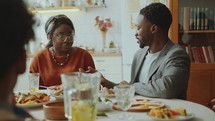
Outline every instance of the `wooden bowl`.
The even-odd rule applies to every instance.
[[[45,104],[43,106],[45,117],[46,119],[51,120],[67,120],[66,116],[65,118],[64,109],[64,103],[62,102],[53,102]]]

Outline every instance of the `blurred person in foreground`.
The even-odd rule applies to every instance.
[[[139,45],[140,49],[135,53],[132,64],[131,73],[131,79],[130,83],[124,81],[119,84],[133,84],[135,87],[135,92],[140,95],[148,97],[167,98],[171,98],[186,99],[186,94],[189,77],[190,71],[190,63],[189,56],[178,44],[174,44],[168,37],[168,31],[172,22],[172,16],[170,11],[164,4],[160,3],[153,3],[140,10],[138,17],[137,26],[137,31],[135,35],[138,40]],[[101,84],[106,87],[111,88],[117,84],[107,80],[103,77],[101,80]],[[92,72],[97,71],[88,66],[88,69]],[[81,72],[86,70],[80,69]]]
[[[1,15],[0,24],[1,28],[0,33],[0,42],[1,40],[0,49],[1,56],[0,63],[0,120],[22,120],[28,117],[32,117],[29,114],[22,109],[17,107],[12,103],[11,98],[11,94],[13,93],[13,89],[16,83],[18,75],[24,73],[26,68],[26,57],[25,44],[27,44],[28,43],[30,39],[34,38],[34,33],[32,27],[34,23],[33,16],[28,12],[26,7],[22,0],[1,0],[0,3],[0,11]]]
[[[45,26],[45,31],[47,35],[47,37],[49,41],[45,49],[36,54],[31,64],[30,68],[30,72],[33,73],[40,73],[40,85],[45,86],[52,88],[52,87],[55,88],[55,85],[61,85],[62,84],[60,75],[64,73],[73,72],[78,72],[80,68],[87,69],[88,66],[95,68],[94,62],[91,55],[85,50],[77,47],[73,47],[75,33],[75,29],[71,20],[66,16],[62,14],[58,15],[56,15],[49,18],[46,23]],[[58,92],[62,92],[62,87],[59,87],[60,91]],[[58,86],[56,86],[57,88],[58,90]]]

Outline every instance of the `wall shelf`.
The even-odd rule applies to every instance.
[[[87,6],[76,6],[66,7],[62,7],[54,8],[56,7],[44,8],[36,8],[33,10],[31,11],[34,13],[39,13],[54,12],[72,12],[76,11],[85,10],[86,12],[86,9],[91,8],[104,8],[107,6],[103,5],[91,5]]]

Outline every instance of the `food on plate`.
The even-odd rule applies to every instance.
[[[187,115],[186,109],[179,107],[181,108],[175,108],[174,111],[178,112],[180,115],[185,116]]]
[[[63,87],[62,89],[57,90],[53,93],[56,97],[57,96],[63,95]]]
[[[105,93],[108,94],[114,94],[114,93],[113,89],[109,89],[105,87],[103,88]]]
[[[148,114],[148,115],[156,118],[165,119],[173,119],[177,116],[185,116],[187,115],[186,110],[187,109],[181,108],[172,109],[164,108],[152,108]]]
[[[153,108],[157,108],[158,106],[158,108],[165,107],[165,104],[162,102],[157,100],[149,99],[137,99],[133,101],[131,107],[126,111],[131,112],[145,112],[149,111]],[[116,110],[121,110],[116,102],[115,104],[114,102],[113,108]]]
[[[142,104],[137,107],[141,108],[148,108],[149,106],[149,104]]]
[[[38,93],[40,92],[32,93],[23,93],[19,92],[16,96],[15,94],[15,100],[17,105],[24,105],[33,104],[42,103],[50,101],[50,96],[45,93]]]
[[[63,95],[63,86],[61,85],[58,85],[54,86],[48,87],[49,90],[53,90],[53,92],[54,90],[53,95],[58,96]]]

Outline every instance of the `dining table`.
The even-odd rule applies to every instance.
[[[135,95],[134,99],[151,99],[163,102],[165,104],[165,108],[169,108],[172,109],[181,107],[186,109],[187,113],[189,114],[193,114],[194,116],[194,117],[190,119],[189,120],[189,121],[215,121],[215,112],[209,108],[200,104],[193,102],[185,100],[177,99],[170,99],[152,98],[145,97],[143,96]],[[123,121],[117,117],[122,114],[124,112],[112,109],[110,110],[104,112],[108,115],[106,116],[98,116],[96,117],[96,121]],[[162,121],[169,121],[167,120],[150,118],[152,117],[148,116],[148,112],[125,112],[133,117],[132,119],[128,119],[126,120],[135,121],[155,121],[153,120]],[[40,107],[28,108],[25,109],[35,118],[41,120],[45,119],[44,111],[42,106],[38,106]],[[115,102],[117,100],[113,97],[112,97],[107,98],[113,101],[111,102]],[[179,121],[183,120],[187,120],[189,119],[185,119],[182,119]],[[171,121],[173,121],[172,119]]]

